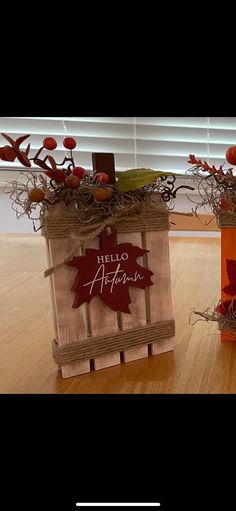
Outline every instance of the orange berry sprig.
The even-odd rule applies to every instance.
[[[70,156],[65,156],[62,163],[57,163],[51,154],[47,153],[54,151],[57,147],[57,142],[55,138],[50,136],[44,138],[41,146],[33,157],[29,158],[30,143],[25,150],[20,149],[21,143],[25,141],[30,135],[25,135],[20,137],[15,141],[7,135],[2,133],[2,136],[9,142],[9,146],[0,147],[0,159],[13,162],[17,158],[24,167],[31,167],[33,162],[36,166],[40,167],[43,171],[50,179],[50,184],[55,193],[57,201],[62,192],[67,188],[75,190],[81,187],[81,183],[85,186],[84,190],[91,189],[91,196],[95,202],[103,202],[111,200],[114,192],[111,186],[113,186],[109,172],[95,171],[91,174],[87,172],[83,167],[75,165],[72,151],[77,145],[76,140],[71,137],[65,137],[63,141],[63,146],[70,151]],[[43,202],[48,202],[44,192],[41,188],[35,187],[28,192],[28,198],[30,202],[38,203]],[[93,156],[99,157],[95,152]],[[80,191],[83,193],[83,186]],[[47,155],[43,155],[43,150]],[[102,164],[99,169],[102,169]]]
[[[25,135],[18,138],[14,141],[9,135],[2,133],[0,134],[8,141],[9,145],[5,145],[4,147],[0,147],[0,160],[14,162],[17,158],[21,164],[25,167],[30,167],[32,166],[31,162],[43,169],[46,173],[52,170],[47,164],[47,160],[51,161],[50,160],[50,156],[48,154],[43,158],[39,156],[43,150],[52,151],[57,148],[57,141],[52,137],[46,137],[43,141],[42,145],[33,157],[29,158],[30,144],[28,144],[26,150],[21,150],[20,145],[31,135]],[[63,172],[65,176],[70,175],[75,167],[75,164],[73,156],[72,151],[77,145],[75,139],[71,137],[66,137],[63,142],[64,147],[70,151],[70,156],[65,156],[65,157],[62,163],[56,163],[57,166],[63,166],[66,162],[70,162],[67,168],[63,168],[63,170],[58,170],[59,173]],[[55,173],[54,173],[53,177],[55,180],[62,180],[62,175],[61,173],[59,179],[57,177]]]
[[[37,153],[32,159],[36,165],[40,166],[41,168],[45,169],[45,165],[48,158],[50,161],[50,156],[46,155],[44,159],[39,159],[39,155],[43,149],[51,151],[57,149],[57,144],[56,140],[52,137],[46,137],[43,141],[43,146],[39,149]],[[70,137],[66,137],[63,142],[63,144],[66,149],[70,149],[70,157],[65,156],[65,157],[61,163],[56,163],[56,166],[63,166],[66,162],[70,162],[67,168],[63,168],[63,171],[59,171],[65,173],[65,177],[71,174],[71,167],[74,168],[75,166],[72,151],[76,146],[76,141]],[[55,173],[54,175],[55,180],[57,180]],[[59,180],[63,180],[60,177]],[[53,176],[48,176],[51,177]]]
[[[203,170],[204,172],[208,172],[209,174],[210,175],[221,178],[226,177],[232,177],[233,175],[233,168],[230,168],[225,171],[223,169],[223,165],[221,165],[218,169],[214,166],[216,165],[211,166],[205,161],[196,158],[195,155],[191,154],[190,153],[188,163],[192,164],[195,168]]]

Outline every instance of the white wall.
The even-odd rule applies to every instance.
[[[11,201],[9,198],[9,196],[0,189],[0,233],[33,233],[33,226],[31,221],[27,217],[23,217],[19,220],[17,220],[15,212],[11,209]]]

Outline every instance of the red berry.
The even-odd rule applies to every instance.
[[[232,165],[236,165],[236,146],[233,146],[229,148],[226,153],[226,160]]]
[[[94,180],[97,182],[98,181],[102,183],[103,183],[107,184],[109,181],[109,176],[107,174],[103,172],[98,172],[100,173],[95,174]]]
[[[63,144],[66,149],[70,149],[71,150],[75,148],[76,146],[76,141],[71,137],[68,137],[64,138]]]
[[[48,150],[52,150],[56,149],[57,145],[57,144],[56,140],[52,137],[48,137],[44,139],[43,143],[43,147]]]
[[[74,167],[72,171],[72,174],[79,178],[79,179],[83,179],[86,173],[85,169],[81,167],[77,166],[79,167]]]

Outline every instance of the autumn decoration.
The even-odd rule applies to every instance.
[[[5,191],[9,194],[17,219],[25,215],[32,220],[34,231],[40,231],[45,239],[49,265],[43,274],[50,277],[55,333],[53,344],[53,357],[65,378],[141,358],[173,350],[173,342],[175,331],[172,306],[168,232],[170,224],[170,213],[174,208],[176,196],[180,188],[194,190],[192,186],[176,186],[176,174],[170,170],[165,172],[148,168],[115,169],[114,153],[91,153],[92,170],[75,159],[75,149],[80,146],[75,138],[67,136],[61,141],[51,136],[44,137],[41,147],[34,152],[29,141],[31,135],[23,135],[15,141],[8,135],[1,133],[6,143],[0,150],[0,160],[22,165],[22,171],[16,179],[7,183]],[[61,161],[57,161],[54,151],[62,149],[65,154]]]
[[[227,149],[225,156],[225,162],[219,166],[211,165],[206,161],[199,158],[192,154],[189,155],[188,162],[192,167],[186,172],[192,176],[195,187],[198,191],[198,198],[192,211],[198,216],[198,213],[202,208],[213,213],[216,219],[221,232],[221,300],[213,309],[209,308],[202,312],[194,310],[194,314],[207,321],[217,321],[221,332],[221,341],[228,341],[236,340],[236,167],[236,146],[232,146]]]
[[[193,211],[197,214],[200,209],[210,209],[219,221],[219,214],[227,212],[232,212],[236,211],[236,173],[233,172],[233,167],[226,168],[224,163],[218,167],[198,158],[194,155],[190,153],[188,162],[191,166],[186,173],[192,176],[195,188],[198,192],[199,201],[195,203]],[[232,166],[232,161],[236,166],[236,155],[233,159],[235,148],[235,156],[236,154],[236,147],[234,148],[229,148],[226,153],[226,159]]]

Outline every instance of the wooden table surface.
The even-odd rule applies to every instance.
[[[53,329],[49,285],[48,279],[44,278],[43,271],[47,266],[44,239],[37,235],[0,235],[0,312],[0,393],[26,393],[30,394],[67,393],[85,394],[168,393],[236,393],[236,343],[221,343],[216,323],[199,322],[193,326],[189,322],[191,309],[202,310],[217,303],[220,296],[220,239],[212,238],[170,238],[170,247],[172,274],[173,298],[176,327],[175,351],[168,353],[94,372],[78,377],[63,380],[53,361],[51,353],[51,341],[53,337]]]

